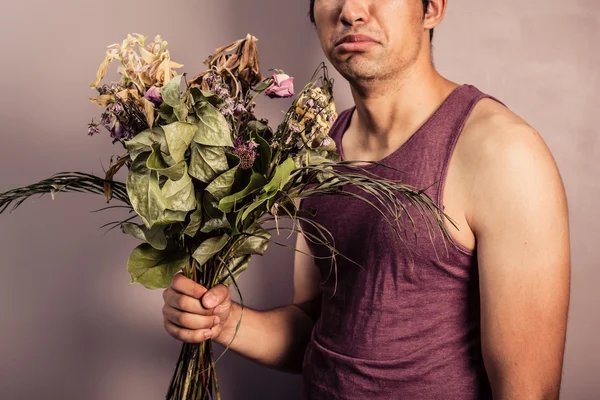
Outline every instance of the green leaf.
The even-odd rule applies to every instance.
[[[204,223],[200,231],[204,233],[209,233],[217,229],[232,229],[226,215],[218,209],[218,201],[210,193],[205,191],[203,194],[202,202],[203,208],[203,219]]]
[[[174,114],[179,122],[187,122],[188,118],[189,112],[187,105],[183,104],[179,106],[174,108]]]
[[[266,250],[271,239],[271,234],[262,228],[258,224],[254,224],[247,232],[242,233],[241,245],[236,247],[233,254],[237,256],[244,255],[252,255],[254,254],[263,255]]]
[[[223,236],[210,238],[203,242],[194,252],[192,256],[198,263],[200,267],[205,264],[212,257],[225,247],[231,236],[225,234]]]
[[[229,169],[226,155],[223,147],[213,146],[205,146],[194,143],[191,144],[191,158],[189,172],[190,175],[204,183],[210,183],[218,176]]]
[[[124,142],[127,149],[130,155],[131,160],[135,161],[138,156],[143,153],[152,151],[152,145],[155,143],[159,143],[162,151],[166,153],[168,149],[163,129],[160,127],[154,127],[153,129],[149,129],[141,132],[128,141]]]
[[[218,208],[222,211],[226,213],[231,212],[235,204],[240,202],[244,198],[249,195],[261,189],[266,182],[266,180],[262,174],[258,173],[253,173],[250,178],[249,184],[241,191],[225,197],[220,200]]]
[[[174,108],[163,102],[160,106],[158,110],[158,113],[161,118],[165,120],[165,123],[169,124],[170,123],[178,121],[177,117],[174,112]]]
[[[276,168],[274,175],[270,182],[265,185],[263,189],[268,196],[268,198],[273,197],[278,191],[282,189],[288,181],[290,177],[292,171],[296,168],[294,160],[292,158],[288,158],[281,164]]]
[[[175,122],[171,124],[163,126],[166,139],[168,145],[169,153],[175,162],[177,163],[183,160],[185,152],[191,144],[195,134],[198,130],[198,126],[196,125],[183,122]]]
[[[154,289],[165,288],[170,285],[173,275],[186,266],[189,261],[189,256],[186,252],[180,251],[174,251],[158,250],[146,243],[144,243],[133,250],[126,265],[131,278],[131,283],[139,283],[149,289]]]
[[[256,169],[263,174],[266,174],[270,164],[272,155],[271,147],[267,141],[255,131],[249,135],[258,145],[258,152],[259,156],[255,162]]]
[[[210,193],[214,196],[216,200],[220,200],[229,194],[235,179],[235,175],[237,171],[238,167],[234,167],[220,175],[214,180],[206,187],[206,191]]]
[[[209,233],[215,230],[220,229],[227,229],[231,230],[231,224],[227,218],[226,214],[220,214],[220,216],[209,219],[205,219],[205,221],[200,231],[204,233]]]
[[[196,210],[190,214],[190,221],[185,229],[183,233],[184,234],[190,237],[194,237],[198,231],[202,223],[203,211],[202,202],[202,198],[203,190],[196,190],[195,196],[196,198]]]
[[[265,203],[268,199],[269,198],[262,198],[257,200],[248,207],[244,212],[241,217],[242,224],[245,220],[250,214],[252,212],[259,207]]]
[[[197,87],[192,87],[190,90],[194,105],[204,101],[208,102],[214,106],[216,106],[220,102],[220,98],[216,95],[210,92],[206,92]]]
[[[196,209],[196,202],[193,183],[186,171],[181,179],[177,180],[173,180],[169,179],[164,185],[161,190],[163,196],[168,209],[175,211],[183,211],[187,212]]]
[[[162,87],[161,91],[161,95],[164,103],[174,108],[178,106],[180,102],[181,93],[180,88],[183,75],[177,75],[169,81],[166,85]]]
[[[233,279],[237,280],[241,274],[243,272],[247,269],[250,261],[250,256],[245,254],[244,256],[234,257],[229,261],[229,270],[225,269],[222,271],[219,284],[220,283],[228,286],[233,283]]]
[[[122,232],[133,236],[138,239],[143,241],[149,244],[154,248],[158,250],[164,250],[167,245],[167,240],[164,231],[164,226],[155,226],[149,230],[144,226],[130,223],[122,223],[121,226]]]
[[[196,143],[208,146],[226,146],[233,147],[230,128],[228,123],[224,116],[213,106],[205,101],[195,105],[196,113],[200,121],[198,125],[199,128],[194,138]]]
[[[174,165],[170,166],[163,156],[159,146],[156,142],[152,147],[152,153],[148,159],[146,165],[148,169],[159,172],[159,175],[163,175],[173,180],[177,180],[181,179],[186,172],[186,165],[185,160],[183,160]]]
[[[147,162],[149,155],[145,153],[137,157],[130,167],[126,183],[127,191],[132,206],[141,218],[146,228],[150,229],[155,225],[161,225],[184,221],[188,211],[195,209],[195,198],[193,188],[193,183],[186,171],[180,180],[174,181],[169,179],[161,189],[159,185],[159,179],[158,172],[147,168]]]

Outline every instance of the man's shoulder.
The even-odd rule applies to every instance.
[[[502,104],[490,98],[483,98],[477,103],[467,121],[461,135],[461,152],[471,168],[480,169],[509,161],[512,156],[525,153],[532,157],[541,153],[550,153],[540,133],[521,117]]]
[[[461,136],[461,164],[469,174],[471,199],[470,214],[486,215],[492,204],[502,203],[505,208],[526,206],[515,204],[524,201],[523,197],[534,198],[560,192],[561,181],[555,161],[541,134],[518,115],[493,99],[485,98],[478,103],[469,119]],[[470,220],[473,227],[475,221]]]

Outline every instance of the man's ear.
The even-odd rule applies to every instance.
[[[447,6],[448,0],[430,0],[429,5],[424,17],[424,27],[427,29],[433,29],[443,20]]]

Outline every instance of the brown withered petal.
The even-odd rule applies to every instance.
[[[150,129],[152,129],[155,117],[155,108],[153,103],[147,99],[143,97],[139,99],[142,102],[146,119],[146,121]]]
[[[113,57],[107,54],[105,58],[98,68],[95,81],[91,82],[90,87],[95,88],[97,87],[106,74],[107,68],[110,62],[113,58]]]
[[[211,66],[216,65],[215,60],[221,60],[224,55],[228,52],[232,51],[240,46],[246,39],[239,39],[229,44],[216,49],[214,54],[206,59],[204,62],[206,64],[210,67]]]
[[[238,54],[232,54],[227,60],[222,67],[225,68],[232,70],[233,69],[239,66],[240,64],[239,58],[240,58]]]
[[[241,49],[242,53],[238,72],[239,76],[252,86],[257,84],[262,81],[262,77],[260,73],[260,69],[257,46],[256,43],[258,39],[252,35],[248,34]]]
[[[197,75],[187,82],[188,86],[191,87],[196,87],[201,86],[203,90],[208,91],[208,87],[204,81],[204,77],[211,71],[205,71]]]
[[[89,100],[93,103],[101,107],[106,107],[106,106],[114,101],[114,97],[113,95],[103,94],[105,95],[100,95],[94,98],[90,98]]]
[[[117,93],[117,96],[122,99],[127,99],[131,97],[132,98],[136,100],[140,99],[140,95],[137,89],[124,89]]]

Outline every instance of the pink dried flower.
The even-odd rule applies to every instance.
[[[294,96],[294,84],[293,86],[294,78],[285,74],[273,74],[273,83],[266,89],[265,93],[268,97],[273,98],[288,98]]]

